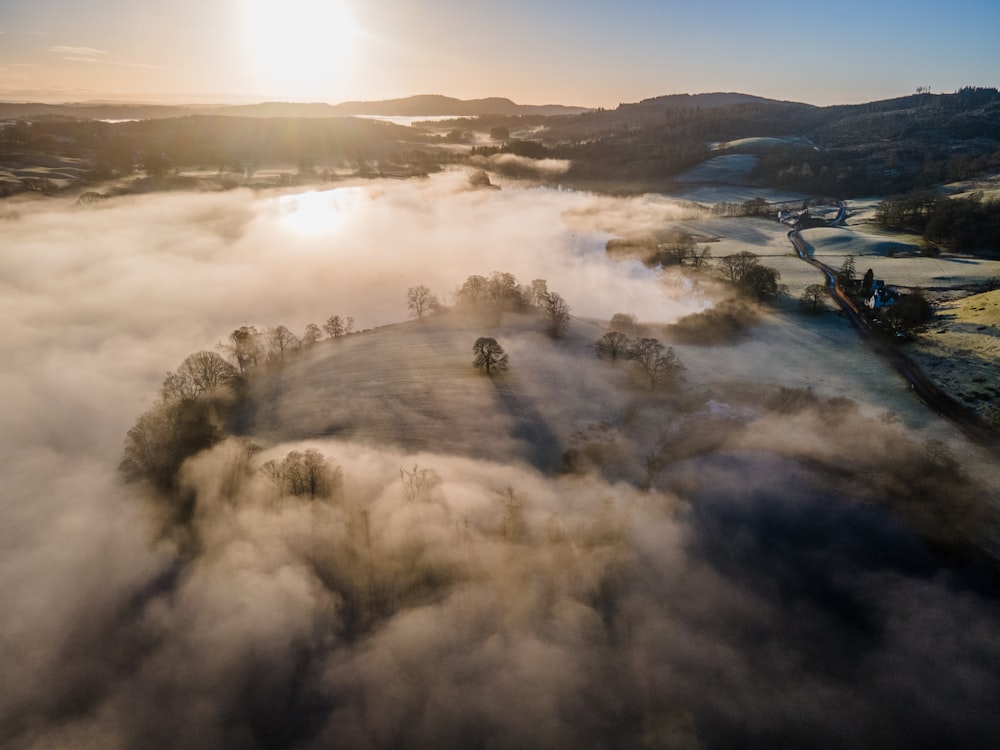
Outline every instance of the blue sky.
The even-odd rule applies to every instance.
[[[1000,85],[1000,3],[964,0],[948,3],[849,0],[824,6],[785,2],[752,3],[715,0],[698,4],[673,2],[568,0],[483,2],[479,0],[279,0],[176,0],[156,5],[123,0],[5,0],[0,8],[0,98],[86,99],[135,97],[154,100],[288,99],[332,102],[437,93],[459,97],[506,96],[523,103],[562,103],[604,107],[667,93],[735,91],[820,104],[859,102],[907,94],[920,85],[945,93],[966,85]]]

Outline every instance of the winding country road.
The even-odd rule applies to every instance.
[[[1000,437],[995,429],[978,415],[945,393],[930,380],[919,366],[903,352],[892,340],[880,335],[874,335],[866,319],[838,283],[836,271],[825,264],[808,255],[805,243],[797,226],[789,220],[792,229],[787,234],[800,259],[815,267],[823,273],[829,293],[839,306],[841,311],[870,347],[889,362],[893,367],[910,385],[915,394],[931,409],[954,424],[969,438],[1000,455]],[[847,214],[846,206],[843,201],[838,201],[838,215],[828,222],[827,227],[842,226]]]

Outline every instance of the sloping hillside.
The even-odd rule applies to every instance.
[[[1000,377],[997,370],[997,363],[1000,359],[1000,289],[944,303],[939,306],[929,330],[922,334],[915,347],[914,355],[934,381],[952,396],[994,423],[1000,423]]]

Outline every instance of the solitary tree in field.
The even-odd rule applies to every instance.
[[[474,359],[473,365],[478,369],[484,370],[487,375],[492,375],[494,371],[502,371],[508,368],[508,356],[498,342],[493,337],[479,337],[473,345]]]
[[[414,287],[410,287],[407,292],[407,305],[410,311],[411,317],[416,317],[421,320],[423,315],[431,311],[438,305],[438,301],[435,295],[424,285]]]
[[[610,360],[612,364],[616,363],[618,359],[625,358],[629,350],[630,340],[625,334],[618,331],[610,331],[595,343],[594,347],[598,358]]]

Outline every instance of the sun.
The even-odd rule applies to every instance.
[[[357,32],[347,5],[336,0],[243,0],[242,7],[243,37],[248,58],[248,66],[261,90],[288,98],[312,98],[323,100],[333,99],[352,74],[353,55]]]

